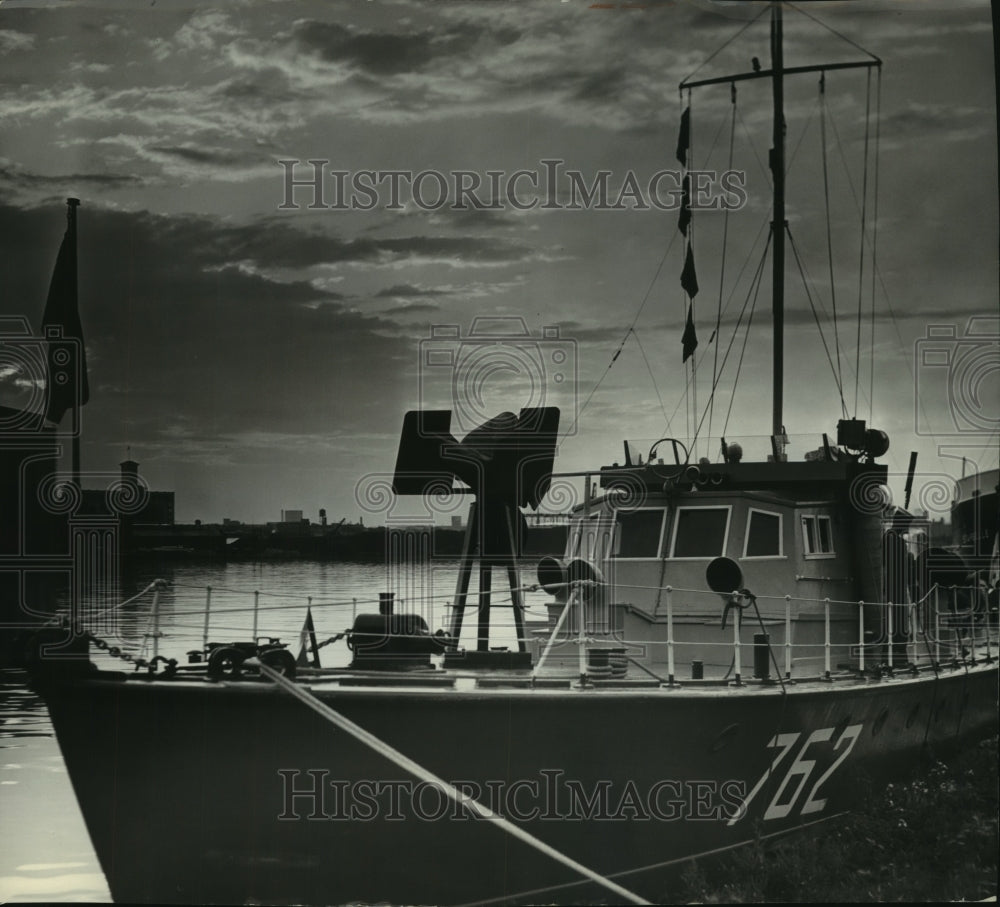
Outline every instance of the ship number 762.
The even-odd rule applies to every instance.
[[[816,760],[806,757],[812,744],[830,741],[836,728],[823,728],[812,732],[806,739],[793,762],[785,768],[781,782],[763,816],[764,820],[782,819],[789,815],[803,792],[816,766]],[[826,805],[826,799],[820,797],[820,790],[851,752],[863,728],[862,723],[846,727],[833,746],[833,753],[839,753],[835,761],[816,779],[809,791],[799,813],[803,816],[822,811]],[[776,771],[802,736],[801,732],[774,735],[767,745],[770,748],[781,747],[770,765],[745,798],[740,809],[728,822],[730,826],[739,821],[747,814],[750,804],[769,779],[778,776]],[[790,796],[785,796],[787,789],[796,784]]]

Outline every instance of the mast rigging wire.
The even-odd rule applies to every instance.
[[[719,345],[717,340],[721,327],[721,323],[728,244],[730,210],[727,206],[724,216],[721,263],[720,268],[719,293],[716,324],[713,336],[716,340],[713,346],[713,361],[712,384],[714,390],[718,374],[718,355]],[[731,172],[733,168],[734,150],[737,104],[737,90],[734,82],[731,86],[731,117],[729,151],[727,169]],[[708,436],[712,436],[712,424],[714,412],[714,392],[709,399],[709,425]]]
[[[682,89],[688,81],[710,62],[723,50],[730,44],[738,38],[749,28],[759,20],[764,13],[768,11],[769,7],[765,4],[757,15],[748,22],[704,60],[699,64],[697,68],[687,75],[681,82],[680,87]]]
[[[685,383],[685,407],[686,433],[687,437],[691,437],[691,427],[697,408],[697,398],[696,367],[697,357],[692,355],[689,370],[689,378]],[[688,146],[686,152],[686,162],[685,169],[690,172],[694,157],[694,128],[691,124],[689,116]],[[691,217],[686,233],[686,243],[689,254],[693,249],[693,238],[695,230],[694,218]],[[687,92],[687,110],[691,111],[692,93],[690,87]],[[687,304],[689,310],[693,305],[693,298],[688,297]],[[682,294],[682,319],[686,317],[683,307],[685,294]],[[688,405],[691,398],[694,402]],[[683,92],[679,93],[683,98]]]
[[[844,400],[842,384],[838,377],[837,368],[834,363],[822,326],[816,306],[811,293],[803,264],[789,226],[786,223],[786,231],[803,284],[817,327],[838,391],[843,415],[846,419],[846,404]]]
[[[881,68],[879,66],[876,83],[876,102],[873,177],[873,213],[872,236],[872,282],[871,297],[870,380],[869,421],[873,420],[874,392],[874,357],[875,335],[875,295],[878,229],[879,165],[881,89],[882,85],[881,74]]]
[[[722,432],[723,437],[727,432],[732,410],[749,336],[761,284],[771,238],[770,233],[755,277],[755,281],[752,285],[753,293],[752,302],[747,322],[747,326],[733,383],[733,391],[731,395]],[[725,355],[722,368],[724,369],[728,356],[736,337],[736,331],[734,331],[732,340]],[[747,306],[744,302],[744,311]]]
[[[676,241],[678,231],[674,231],[672,236],[643,297],[642,301],[620,343],[604,371],[577,412],[573,423],[566,435],[572,434],[582,415],[620,355],[630,335],[634,334],[634,329],[648,301],[651,292]]]
[[[810,13],[792,3],[785,0],[785,5],[808,18],[848,44],[875,60],[880,64],[882,62],[880,58],[846,36],[839,32]]]
[[[666,414],[665,406],[649,361],[646,355],[639,336],[634,330],[630,328],[630,332],[638,346],[642,357],[653,385],[660,407],[662,414],[665,418],[668,430],[670,430],[671,420]]]
[[[736,294],[736,290],[745,271],[749,263],[753,258],[753,253],[765,229],[770,224],[770,216],[768,215],[763,219],[749,251],[745,259],[727,300],[727,304],[723,311],[724,315]],[[673,415],[679,410],[683,396],[679,396],[678,401],[674,408]],[[767,246],[766,244],[763,254],[766,259]],[[725,356],[720,371],[725,368]],[[717,380],[713,386],[713,394],[718,381]],[[707,350],[702,353],[702,356],[707,355]],[[715,342],[718,343],[718,337],[714,337]],[[730,346],[735,341],[730,340]],[[763,267],[763,264],[759,264],[758,267]],[[756,276],[752,279],[757,280]],[[739,324],[739,318],[736,324]],[[740,318],[743,317],[741,312]],[[770,240],[768,238],[768,245]],[[746,305],[745,301],[744,310]]]
[[[865,122],[863,179],[862,190],[861,231],[860,252],[858,280],[858,305],[855,372],[855,391],[853,415],[856,419],[857,413],[860,376],[861,331],[862,315],[864,264],[864,254],[866,235],[867,213],[867,196],[870,120],[871,94],[871,72],[869,68],[867,76]]]
[[[755,307],[770,244],[771,236],[769,234],[749,290],[738,317],[736,326],[729,341],[718,376],[714,379],[710,400],[714,395],[737,335],[752,294],[754,308]],[[696,441],[706,418],[708,410],[707,406],[695,431],[691,446]],[[732,408],[735,395],[735,382],[734,391],[731,397],[725,425],[728,426],[728,421]],[[748,336],[753,314],[752,308],[749,321],[748,319],[747,333],[744,339],[743,351],[745,351]],[[736,377],[738,381],[739,369]],[[743,356],[741,352],[741,364]]]
[[[826,125],[825,71],[821,76],[819,84],[822,161],[826,222],[828,261],[836,359],[836,377],[841,400],[843,416],[847,416],[846,408],[843,397],[843,378],[841,366],[841,356],[839,342],[839,330],[836,300],[836,285],[834,273],[834,262],[832,240],[832,224],[830,202]]]

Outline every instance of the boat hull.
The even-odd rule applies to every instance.
[[[314,682],[316,698],[561,852],[654,901],[669,900],[669,869],[678,860],[826,819],[850,807],[874,785],[906,772],[924,750],[997,731],[996,663],[872,681],[809,682],[780,687],[540,689],[494,687],[372,686]],[[570,904],[608,899],[606,892],[486,820],[469,816],[463,809],[269,683],[79,677],[40,681],[88,829],[115,900],[129,902],[339,904],[354,901],[429,904],[461,903],[493,898]]]

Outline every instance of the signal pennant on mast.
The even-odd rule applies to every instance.
[[[682,199],[678,223],[678,228],[684,236],[688,236],[688,228],[692,218],[691,207],[691,183],[690,176],[686,174],[683,179],[682,184]]]
[[[686,324],[682,339],[683,357],[681,362],[685,362],[693,354],[698,344],[695,326],[693,320],[693,300],[699,289],[696,275],[692,248],[689,241],[687,248],[686,260],[681,276],[681,283],[682,287],[689,297],[689,301]]]
[[[698,341],[693,320],[692,310],[693,306],[689,302],[686,324],[682,337],[682,344],[683,354],[682,363],[687,361],[689,357],[693,354],[698,345]]]
[[[676,157],[683,167],[687,167],[687,154],[690,143],[690,105],[682,113],[676,153]]]
[[[680,282],[683,289],[692,300],[697,294],[699,290],[695,267],[692,247],[690,242],[687,247],[685,262],[681,275]]]

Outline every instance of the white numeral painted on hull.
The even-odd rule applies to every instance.
[[[807,758],[807,753],[811,745],[830,741],[836,728],[822,728],[809,734],[791,765],[785,769],[782,779],[763,816],[764,821],[785,818],[790,814],[801,795],[816,765],[816,760]],[[801,816],[822,811],[826,807],[827,799],[818,797],[821,788],[845,760],[852,750],[863,729],[863,724],[849,725],[840,735],[833,747],[833,753],[843,750],[838,757],[812,786],[800,811]],[[726,824],[731,826],[745,817],[752,801],[768,781],[777,776],[777,769],[802,736],[801,731],[776,735],[767,744],[768,748],[780,747],[780,751],[767,769],[747,795],[736,814]],[[799,779],[793,793],[782,803],[782,798],[792,781]]]
[[[819,789],[829,778],[851,752],[863,728],[862,724],[848,726],[838,740],[834,748],[835,753],[846,742],[846,747],[840,755],[820,777],[812,789],[801,811],[803,815],[821,811],[825,808],[827,802],[825,798],[821,800],[815,799]]]
[[[834,728],[825,728],[811,733],[784,777],[764,815],[765,820],[779,819],[784,818],[789,814],[808,780],[815,766],[815,760],[804,758],[812,743],[829,741],[833,734]],[[782,796],[791,781],[796,778],[800,779],[793,795],[785,802],[781,804]]]

